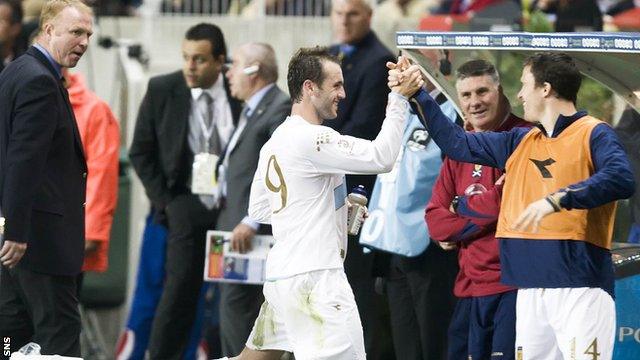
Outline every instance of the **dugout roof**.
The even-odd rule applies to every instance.
[[[491,52],[494,57],[499,57],[504,51],[526,55],[540,51],[559,51],[569,53],[575,60],[581,72],[606,86],[640,112],[640,33],[535,33],[513,32],[397,32],[396,37],[397,48],[421,65],[432,81],[452,100],[458,104],[453,83],[449,81],[420,53],[420,49],[446,49],[454,53],[455,59],[462,59],[483,57],[481,52]]]

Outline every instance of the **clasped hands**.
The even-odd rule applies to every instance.
[[[400,56],[399,55],[397,63],[387,62],[386,65],[389,70],[388,75],[388,85],[391,90],[403,96],[408,98],[415,94],[424,84],[423,77],[419,67],[416,65],[411,65],[406,57]]]
[[[388,86],[391,90],[408,98],[410,97],[424,85],[424,82],[421,71],[417,65],[411,65],[407,57],[399,56],[397,63],[387,62],[386,65],[389,70],[388,75]],[[525,231],[530,228],[532,232],[537,232],[541,220],[548,215],[559,210],[551,204],[554,203],[558,204],[560,199],[565,193],[561,192],[550,195],[550,197],[541,199],[530,204],[520,215],[513,226],[516,231]],[[446,251],[456,247],[451,244],[447,244]]]

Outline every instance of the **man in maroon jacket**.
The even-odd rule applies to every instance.
[[[516,290],[500,284],[500,268],[498,244],[495,238],[495,227],[497,222],[504,176],[503,170],[474,164],[457,162],[446,157],[434,187],[432,197],[427,207],[425,216],[431,237],[446,249],[459,248],[458,260],[460,268],[453,293],[459,298],[449,329],[448,359],[514,359]],[[472,60],[462,65],[457,71],[456,90],[465,119],[465,128],[470,131],[505,131],[518,126],[531,127],[525,121],[512,114],[509,102],[503,93],[498,74],[494,66],[483,60]]]

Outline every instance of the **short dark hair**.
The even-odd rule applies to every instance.
[[[18,0],[0,0],[0,5],[5,4],[10,8],[11,12],[11,17],[10,17],[12,26],[13,25],[18,23],[22,23],[23,19],[23,10],[21,2]]]
[[[576,103],[577,95],[581,85],[582,77],[574,61],[569,55],[562,53],[540,52],[530,56],[524,61],[524,66],[529,68],[534,78],[536,87],[542,86],[545,82],[550,84],[557,97],[566,100]]]
[[[495,83],[499,83],[500,81],[499,73],[498,72],[493,64],[485,60],[481,59],[476,59],[468,61],[463,64],[456,70],[456,74],[457,80],[462,80],[469,77],[475,77],[489,75]]]
[[[288,68],[287,80],[289,91],[291,98],[294,103],[300,102],[302,98],[302,85],[306,80],[310,80],[316,84],[321,85],[324,80],[325,76],[322,66],[323,62],[329,61],[340,65],[339,59],[335,56],[330,54],[329,48],[317,46],[312,48],[301,48],[294,54],[289,63]]]
[[[219,27],[210,23],[200,23],[188,29],[185,35],[185,39],[194,41],[207,40],[211,43],[212,50],[212,54],[215,58],[221,55],[226,59],[227,55],[227,49],[223,33]]]

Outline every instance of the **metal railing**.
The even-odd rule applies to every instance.
[[[233,15],[250,18],[265,16],[328,16],[330,11],[331,0],[161,0],[159,6],[159,10],[161,14],[182,15],[207,15],[212,14],[229,15]]]

